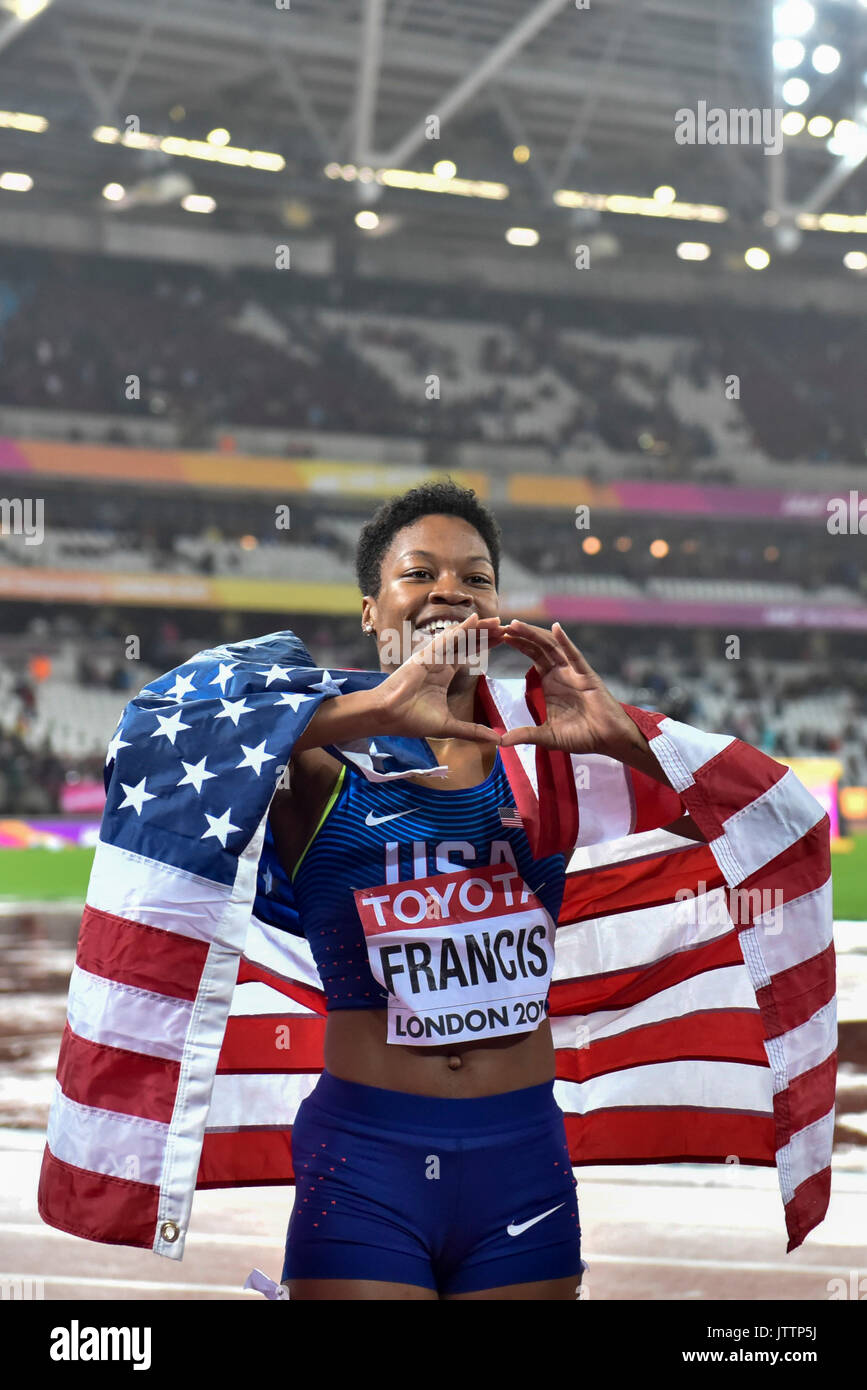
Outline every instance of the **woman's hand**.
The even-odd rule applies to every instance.
[[[544,723],[512,729],[500,737],[502,746],[532,743],[570,753],[600,753],[631,764],[646,744],[644,737],[556,621],[549,631],[514,619],[503,631],[502,639],[507,646],[518,649],[532,661],[541,678],[547,716]]]
[[[507,630],[501,625],[499,617],[480,619],[474,614],[462,622],[438,634],[418,649],[372,693],[379,706],[380,733],[422,738],[463,739],[499,744],[501,735],[484,725],[459,719],[449,710],[448,693],[452,679],[460,667],[467,664],[467,650],[479,650],[468,643],[465,634],[484,631],[487,646],[498,645]]]

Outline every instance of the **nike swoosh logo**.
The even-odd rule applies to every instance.
[[[390,820],[404,816],[410,812],[406,810],[399,812],[390,814],[383,816],[374,816],[373,812],[368,812],[364,824],[368,827],[374,827]]]
[[[566,1203],[562,1203],[557,1206],[526,1222],[519,1224],[511,1224],[507,1226],[507,1233],[511,1238],[519,1235],[555,1211],[560,1209]]]

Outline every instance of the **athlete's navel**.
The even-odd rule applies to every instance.
[[[462,1058],[458,1055],[451,1055],[448,1059],[448,1065],[450,1069],[455,1070],[462,1066]]]

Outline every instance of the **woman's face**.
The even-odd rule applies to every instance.
[[[381,670],[393,669],[407,659],[424,639],[422,635],[438,630],[441,624],[458,623],[475,614],[480,618],[497,616],[500,608],[488,546],[473,526],[459,517],[431,513],[396,533],[382,561],[380,591],[377,597],[366,596],[363,601],[362,622],[372,625],[377,637]]]

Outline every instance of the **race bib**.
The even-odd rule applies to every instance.
[[[373,975],[388,992],[388,1043],[424,1045],[504,1036],[533,1030],[545,1016],[545,1002],[554,965],[554,921],[515,868],[505,863],[354,891]]]

